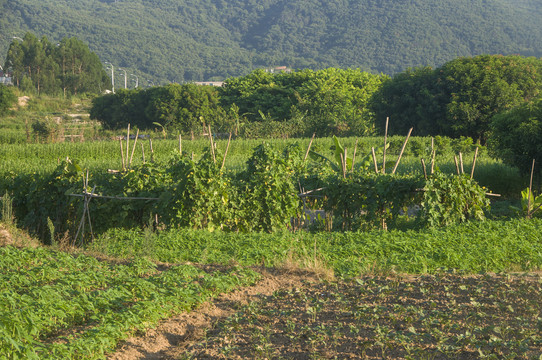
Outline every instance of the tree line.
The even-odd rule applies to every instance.
[[[89,50],[88,46],[76,38],[65,38],[56,44],[52,43],[44,36],[40,39],[29,32],[21,39],[16,39],[10,44],[5,62],[6,70],[11,74],[13,84],[20,88],[23,92],[40,94],[61,95],[66,96],[87,93],[98,94],[111,87],[111,81],[108,77],[97,55]]]
[[[200,132],[210,126],[217,132],[232,132],[245,137],[305,137],[315,133],[320,136],[358,136],[384,134],[386,119],[390,119],[389,134],[406,134],[411,127],[418,136],[467,136],[484,145],[491,139],[497,150],[503,141],[499,140],[504,127],[492,125],[495,118],[507,116],[523,106],[537,112],[536,103],[540,97],[542,88],[542,59],[521,56],[483,55],[474,57],[457,58],[435,69],[424,67],[409,69],[392,77],[372,74],[358,69],[344,69],[304,70],[274,74],[258,69],[245,76],[227,79],[221,87],[200,86],[193,84],[175,84],[147,89],[125,90],[95,98],[90,117],[101,121],[107,129],[125,128],[130,123],[142,129],[158,128],[176,132]],[[532,141],[540,144],[542,133]]]

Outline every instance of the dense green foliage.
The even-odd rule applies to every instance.
[[[213,230],[222,228],[227,229],[235,228],[235,218],[232,208],[236,199],[232,193],[233,189],[230,185],[231,179],[227,177],[221,169],[221,164],[214,161],[212,153],[208,152],[197,162],[187,156],[181,157],[174,156],[170,161],[166,173],[170,179],[165,190],[160,196],[158,207],[159,212],[165,222],[169,225]]]
[[[410,127],[414,127],[417,135],[429,135],[466,136],[486,142],[488,136],[490,120],[495,115],[539,96],[542,92],[542,60],[534,58],[526,58],[516,55],[508,56],[484,55],[471,58],[460,58],[453,60],[434,70],[428,67],[409,70],[395,76],[390,80],[384,83],[380,90],[374,97],[372,102],[379,127],[383,128],[384,121],[388,116],[392,119],[391,133],[406,133]]]
[[[13,91],[7,86],[3,85],[0,85],[0,115],[4,115],[10,108],[16,104],[17,100],[17,98]]]
[[[220,92],[220,101],[226,109],[234,106],[239,115],[248,122],[265,121],[291,122],[298,126],[297,134],[308,135],[315,133],[319,136],[340,135],[367,135],[373,132],[374,124],[372,114],[368,108],[368,101],[386,77],[373,75],[361,70],[329,68],[317,71],[308,70],[285,73],[273,74],[259,69],[243,77],[231,78],[226,81]]]
[[[296,178],[294,173],[301,160],[300,147],[294,145],[288,148],[281,154],[269,145],[265,143],[254,149],[254,153],[248,161],[246,171],[240,174],[240,193],[244,194],[242,203],[246,204],[245,212],[247,227],[254,231],[265,231],[270,232],[283,229],[288,225],[291,218],[299,214],[299,201],[295,184]]]
[[[6,359],[103,359],[107,353],[114,350],[119,342],[139,330],[144,330],[157,324],[160,320],[188,310],[221,293],[228,292],[240,285],[253,284],[259,275],[250,270],[235,268],[209,273],[190,265],[173,266],[166,271],[158,271],[155,264],[143,258],[124,265],[113,265],[85,255],[74,256],[67,253],[43,249],[20,249],[4,246],[0,251],[1,287],[0,322],[0,352]],[[72,332],[73,327],[78,327],[80,331]],[[67,331],[71,333],[64,336],[58,335]]]
[[[224,125],[226,113],[219,105],[218,91],[215,87],[190,84],[170,84],[162,87],[154,87],[143,90],[139,89],[131,90],[117,90],[115,94],[109,94],[93,99],[92,106],[90,113],[91,118],[99,120],[105,129],[118,129],[125,128],[128,124],[143,129],[161,128],[165,131],[174,130],[181,131],[185,133],[198,130],[207,125],[212,125],[220,130]]]
[[[484,55],[471,58],[460,58],[453,60],[434,70],[429,67],[410,69],[391,78],[381,75],[373,75],[360,70],[331,68],[317,71],[306,70],[275,74],[259,70],[242,77],[228,79],[221,88],[191,85],[171,85],[144,90],[121,91],[94,99],[91,117],[102,122],[106,128],[119,129],[130,123],[143,129],[158,127],[177,130],[187,133],[212,125],[216,132],[232,132],[243,137],[298,137],[312,135],[363,136],[373,134],[377,126],[382,133],[386,118],[391,118],[389,130],[391,134],[405,134],[413,126],[415,134],[426,135],[466,136],[483,143],[488,140],[490,121],[493,116],[536,98],[542,91],[542,60],[518,56]]]
[[[404,214],[408,207],[420,202],[420,196],[414,191],[424,186],[422,178],[418,176],[399,176],[387,174],[386,175],[366,174],[364,170],[350,174],[345,177],[333,175],[328,177],[323,181],[324,189],[321,193],[328,199],[323,202],[323,208],[328,212],[336,216],[335,222],[342,224],[342,230],[361,230],[365,229],[395,227],[399,216]]]
[[[427,184],[421,175],[372,175],[363,160],[345,172],[334,166],[326,166],[320,162],[304,161],[304,152],[299,145],[290,145],[281,152],[266,143],[255,148],[244,169],[234,173],[223,168],[223,156],[218,149],[207,149],[197,161],[187,153],[173,155],[169,160],[135,165],[116,173],[95,173],[87,180],[90,185],[82,188],[85,173],[77,161],[66,159],[51,173],[10,174],[2,182],[13,200],[14,212],[19,224],[52,244],[56,239],[49,229],[53,226],[57,237],[78,234],[83,205],[80,199],[69,194],[81,195],[81,190],[116,198],[111,200],[93,199],[88,208],[92,214],[94,234],[116,227],[156,227],[156,221],[168,227],[247,232],[271,232],[287,229],[295,229],[311,223],[302,209],[298,195],[299,189],[322,189],[316,195],[322,199],[310,206],[321,206],[327,213],[325,227],[330,230],[350,230],[394,227],[400,226],[413,228],[424,225],[447,225],[472,219],[483,220],[483,211],[488,205],[480,188],[474,181],[457,182],[445,176],[430,178],[425,194],[431,201],[425,201],[427,210],[421,218],[404,216],[409,206],[421,203],[418,190]],[[430,219],[445,219],[445,221],[434,221]],[[443,190],[447,197],[438,192]]]
[[[426,221],[433,226],[444,226],[464,222],[470,220],[485,220],[484,210],[486,210],[490,202],[486,197],[484,189],[466,175],[454,176],[450,176],[437,172],[430,179],[425,186],[424,199],[422,203],[423,210],[426,214]]]
[[[268,0],[210,0],[200,1],[154,0],[111,1],[101,0],[20,0],[3,2],[0,31],[5,36],[0,41],[0,52],[5,53],[13,36],[21,36],[27,31],[43,34],[55,42],[66,36],[80,38],[103,59],[138,75],[142,85],[150,78],[155,84],[209,79],[214,80],[247,74],[254,69],[284,65],[294,68],[348,67],[392,74],[414,66],[438,66],[456,57],[499,53],[541,56],[542,29],[538,25],[542,12],[539,2],[528,0],[471,1],[467,0],[419,0],[404,2],[390,0],[380,1],[298,0],[290,1]],[[124,74],[117,72],[121,80]]]
[[[100,93],[107,89],[110,85],[110,81],[97,55],[89,50],[88,46],[76,38],[64,38],[55,46],[44,36],[40,39],[31,33],[26,33],[23,40],[16,39],[10,44],[5,63],[9,65],[9,69],[13,79],[13,84],[26,92],[32,92],[48,94],[61,94]]]
[[[536,163],[536,172],[540,174],[540,168],[542,161],[542,98],[497,115],[493,119],[491,125],[491,135],[489,145],[496,155],[503,159],[507,163],[516,166],[525,174],[529,173],[531,169],[533,158]]]
[[[394,270],[401,273],[432,273],[445,268],[476,272],[485,271],[500,272],[508,269],[533,270],[542,269],[542,259],[540,230],[542,219],[518,219],[509,221],[470,222],[443,228],[435,228],[416,231],[401,231],[397,230],[361,232],[329,233],[286,232],[270,234],[260,233],[241,234],[233,233],[215,233],[187,230],[174,230],[150,234],[137,230],[112,229],[95,241],[91,248],[116,256],[128,258],[149,255],[156,260],[167,262],[179,262],[183,261],[227,264],[233,261],[242,265],[257,265],[263,262],[268,266],[279,266],[286,261],[308,261],[315,259],[334,270],[336,277],[355,277],[367,271],[387,271]]]
[[[373,133],[374,123],[368,104],[370,97],[379,87],[384,77],[370,74],[359,70],[344,70],[331,68],[317,71],[307,70],[288,73],[273,74],[262,70],[256,70],[246,76],[227,80],[222,88],[189,84],[180,85],[176,84],[142,90],[123,90],[94,99],[90,113],[92,118],[101,121],[104,127],[110,129],[125,128],[129,123],[143,129],[160,126],[168,130],[175,129],[185,133],[198,130],[211,124],[215,131],[224,132],[232,131],[246,137],[262,137],[299,136],[315,133],[320,136],[325,136],[331,133],[339,135],[365,135]]]

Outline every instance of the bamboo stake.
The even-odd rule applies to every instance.
[[[474,173],[475,168],[478,154],[479,149],[480,148],[476,147],[474,156],[473,163],[471,171],[470,179],[473,179]]]
[[[86,208],[84,204],[83,209],[83,215],[82,217],[75,236],[73,240],[73,246],[75,246],[80,232],[83,231],[84,233],[84,225]],[[86,197],[84,201],[86,202]]]
[[[130,161],[128,167],[131,168],[131,164],[133,159],[133,157],[135,150],[139,134],[139,129],[137,129],[136,135],[132,151],[130,158]]]
[[[356,156],[358,141],[358,139],[356,139],[354,151],[353,155],[351,171],[353,174],[354,169],[354,165]]]
[[[394,174],[399,164],[408,141],[413,130],[413,128],[410,128],[409,132],[405,140],[400,153],[397,161],[392,172],[392,174]]]
[[[121,200],[126,200],[130,201],[135,200],[159,200],[159,198],[145,197],[128,197],[108,196],[86,193],[84,194],[68,194],[68,196],[79,197],[99,198],[100,199]]]
[[[431,169],[431,174],[434,174],[434,169],[436,153],[436,149],[434,145],[434,138],[431,139],[432,152]]]
[[[383,158],[383,162],[382,173],[385,173],[386,161],[386,155],[387,141],[388,133],[389,117],[386,118],[385,133],[384,143]]]
[[[85,187],[83,194],[78,196],[84,197],[83,214],[75,237],[73,243],[74,247],[81,232],[81,244],[84,240],[84,230],[86,215],[88,219],[92,237],[93,239],[92,224],[91,226],[88,204],[93,196],[96,186],[94,186],[92,192],[88,194]],[[84,185],[88,187],[88,174],[87,177],[84,181]]]
[[[529,188],[528,201],[527,214],[527,218],[531,218],[532,213],[531,212],[530,210],[531,206],[532,186],[533,180],[535,163],[535,159],[533,158],[531,173]]]
[[[128,167],[129,161],[128,157],[129,155],[129,144],[130,128],[130,124],[128,124],[127,131],[127,136],[126,143],[127,141],[126,148],[126,162],[125,162]]]
[[[312,146],[313,141],[315,137],[315,133],[313,133],[312,137],[309,144],[304,158],[304,162],[305,162],[309,154],[311,146]]]
[[[154,153],[152,144],[152,140],[153,139],[149,138],[150,149],[151,153],[151,157],[150,160],[152,164],[154,161]]]
[[[232,134],[230,131],[229,136],[229,137],[225,153],[224,155],[222,164],[221,169],[221,171],[224,167],[226,159],[230,145]]]
[[[424,159],[422,157],[421,162],[422,166],[425,180],[429,179],[428,178],[427,176],[426,165]]]
[[[461,174],[464,174],[464,170],[463,161],[462,154],[463,153],[459,152],[459,156],[460,166]]]
[[[344,155],[343,159],[344,163],[343,170],[343,174],[344,178],[346,178],[347,166],[347,148],[345,148],[344,151]]]
[[[374,147],[372,147],[372,154],[374,166],[376,174],[378,174],[379,173],[378,168],[376,156]]]
[[[216,163],[216,160],[214,148],[214,144],[212,136],[211,129],[210,125],[208,125],[208,129],[211,148],[211,155],[212,153],[214,163]]]
[[[91,196],[85,203],[89,226],[91,235],[91,239],[94,240],[93,230],[91,220],[89,207],[89,203],[91,199]],[[97,185],[94,185],[90,195],[94,194],[94,193],[96,186]],[[87,177],[87,182],[88,180],[88,175]]]
[[[454,159],[456,167],[457,174],[460,175],[460,173],[461,175],[459,166],[458,162],[458,159],[456,155],[454,155]]]
[[[122,164],[122,168],[124,171],[125,167],[125,162],[124,153],[123,149],[122,138],[120,138],[119,141],[121,153]]]

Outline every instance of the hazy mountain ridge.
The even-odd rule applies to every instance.
[[[0,21],[0,49],[3,58],[13,36],[22,37],[27,30],[39,36],[46,35],[50,41],[57,41],[66,36],[77,36],[103,59],[156,82],[216,79],[244,74],[257,67],[285,65],[295,68],[354,67],[373,72],[396,73],[410,67],[428,65],[436,66],[459,56],[470,56],[485,53],[519,54],[542,57],[542,4],[533,0],[414,0],[398,2],[391,0],[186,0],[20,0],[0,2],[3,12]]]

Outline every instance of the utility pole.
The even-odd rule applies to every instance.
[[[134,76],[136,81],[135,88],[138,88],[139,81],[138,80],[138,76],[134,74],[130,74],[133,76]]]
[[[104,63],[108,65],[111,67],[111,71],[112,87],[112,93],[115,94],[115,90],[114,73],[114,67],[110,62],[106,62]]]
[[[127,89],[127,73],[125,69],[123,69],[119,68],[119,70],[124,72],[124,89]]]

